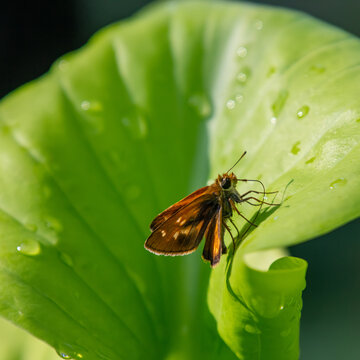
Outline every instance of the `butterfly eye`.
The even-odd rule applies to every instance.
[[[221,187],[224,189],[229,189],[231,185],[231,181],[230,178],[226,177],[228,178],[224,178],[221,182]]]

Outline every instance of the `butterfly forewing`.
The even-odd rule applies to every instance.
[[[202,239],[210,221],[219,210],[219,206],[218,198],[215,194],[203,192],[204,194],[186,201],[184,205],[177,210],[165,220],[157,226],[153,232],[145,242],[145,247],[154,253],[168,255],[177,255],[186,254],[195,251]]]
[[[160,225],[167,220],[173,215],[186,205],[190,204],[193,201],[207,192],[209,188],[210,187],[206,186],[195,191],[189,195],[168,208],[161,213],[154,219],[150,225],[150,228],[153,232]]]

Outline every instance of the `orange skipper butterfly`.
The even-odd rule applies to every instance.
[[[239,232],[231,218],[234,211],[246,220],[250,225],[243,235],[255,224],[246,219],[237,208],[235,204],[246,203],[255,206],[259,206],[259,214],[262,204],[275,205],[256,198],[253,194],[269,194],[278,192],[266,192],[263,183],[259,180],[238,179],[234,173],[228,174],[245,155],[246,150],[235,164],[223,175],[219,175],[213,184],[201,188],[197,190],[160,213],[150,224],[151,234],[146,241],[144,246],[149,251],[159,255],[177,256],[192,253],[197,249],[203,237],[205,237],[205,244],[202,256],[205,261],[209,261],[213,268],[219,263],[221,255],[227,253],[227,248],[224,242],[224,235],[225,229],[229,232],[235,248],[235,241],[227,223],[228,219]],[[261,183],[263,191],[250,190],[241,195],[236,189],[237,181],[255,181]]]

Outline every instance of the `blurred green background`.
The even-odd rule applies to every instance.
[[[301,326],[301,359],[337,359],[343,359],[346,353],[346,359],[360,359],[360,310],[359,306],[360,290],[360,219],[313,241],[290,248],[292,255],[306,259],[309,264]],[[130,16],[151,1],[137,0],[128,1],[114,0],[63,0],[24,2],[15,0],[1,5],[0,18],[0,98],[19,86],[45,73],[53,62],[60,56],[83,45],[94,32],[108,24]],[[360,37],[360,0],[265,0],[256,2],[272,5],[278,5],[301,10],[342,28]]]

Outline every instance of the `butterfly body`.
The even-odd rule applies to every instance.
[[[226,173],[217,177],[213,184],[199,189],[170,207],[158,215],[153,221],[150,226],[152,233],[146,241],[145,246],[146,249],[156,254],[175,256],[188,254],[196,250],[203,237],[205,237],[205,244],[203,252],[203,260],[210,261],[211,266],[215,266],[220,260],[221,254],[228,252],[224,242],[224,232],[226,225],[225,221],[233,216],[234,202],[238,203],[242,202],[242,198],[236,189],[237,181],[237,177],[232,173],[230,174]]]

